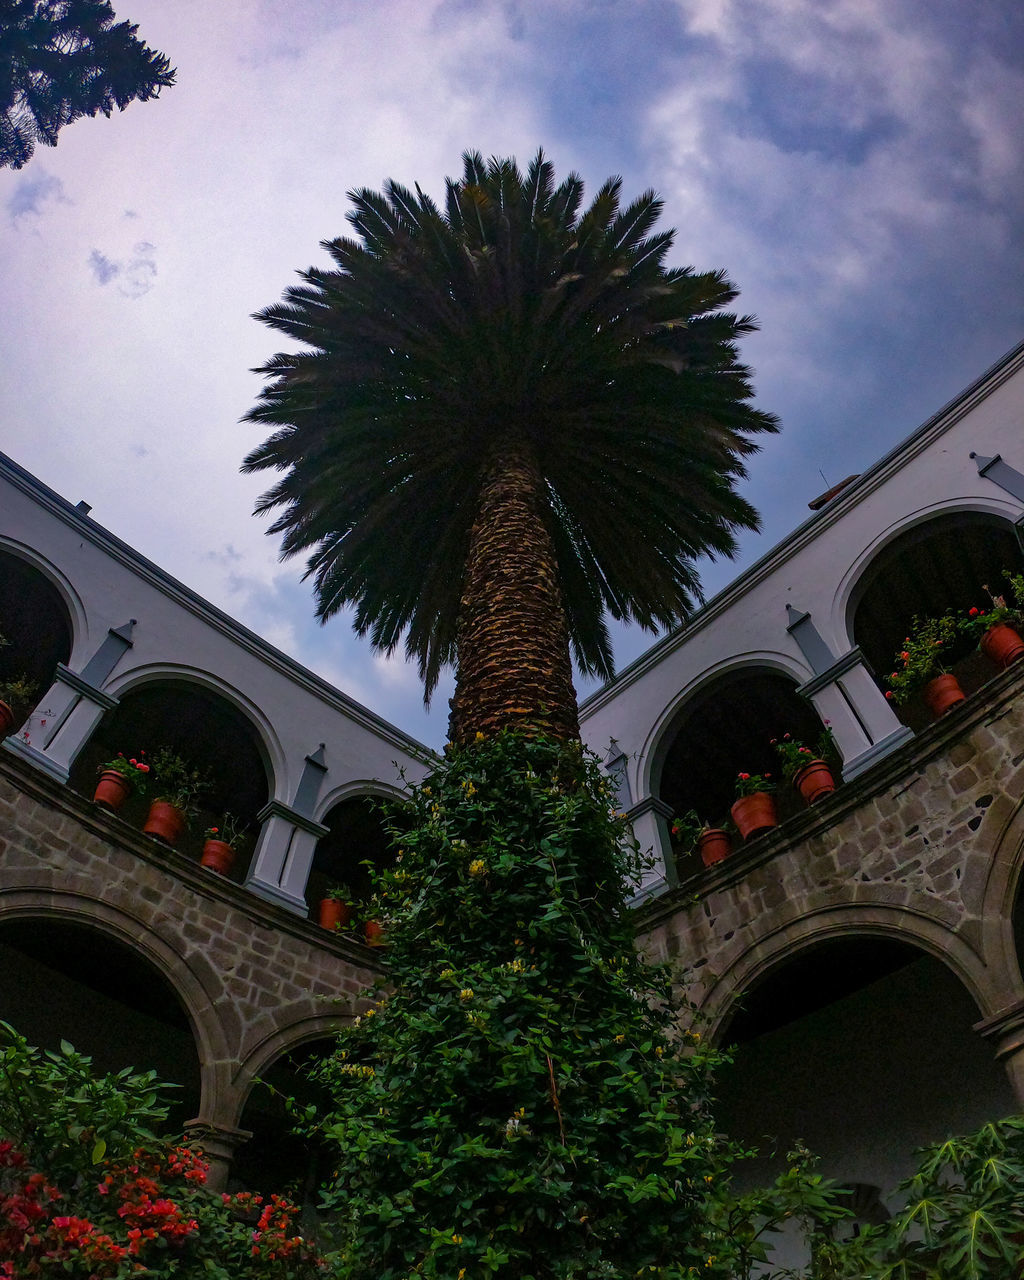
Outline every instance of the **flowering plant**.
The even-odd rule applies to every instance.
[[[699,817],[695,809],[691,809],[684,814],[674,817],[671,824],[670,829],[673,842],[684,850],[690,851],[695,847],[701,833],[707,825]]]
[[[8,704],[17,716],[19,712],[27,712],[31,706],[31,701],[38,688],[36,683],[28,680],[23,676],[0,682],[0,700]]]
[[[752,774],[745,772],[740,772],[737,776],[735,787],[737,798],[741,798],[758,793],[770,793],[776,788],[771,773],[767,772],[763,774]]]
[[[197,770],[166,746],[162,746],[153,754],[152,763],[158,786],[157,799],[173,805],[187,818],[195,816],[198,808],[198,800],[209,788],[208,773]]]
[[[226,811],[221,818],[220,825],[208,827],[204,833],[204,840],[220,841],[237,850],[246,841],[245,823],[234,815]]]
[[[823,760],[830,764],[840,758],[829,722],[825,720],[823,730],[816,743],[810,746],[786,732],[781,738],[770,739],[770,744],[782,760],[782,772],[786,781],[792,781],[799,772],[814,760]]]
[[[146,777],[150,772],[150,766],[143,758],[146,752],[140,752],[139,757],[126,758],[123,753],[119,752],[116,757],[99,765],[97,769],[98,774],[105,772],[116,772],[126,779],[134,791],[141,795],[145,795]]]
[[[323,896],[327,899],[342,902],[351,906],[355,905],[355,898],[348,884],[341,883],[328,890]]]
[[[993,593],[987,584],[983,584],[983,589],[989,596],[992,605],[987,609],[971,608],[960,622],[961,631],[978,639],[994,626],[1002,624],[1019,628],[1024,622],[1024,574],[1015,575],[1005,574],[1014,600],[1012,605],[1007,602],[1006,595]]]
[[[931,679],[946,672],[952,649],[960,629],[958,621],[951,612],[939,617],[922,617],[915,615],[912,622],[910,634],[904,639],[903,646],[896,656],[896,669],[885,678],[890,688],[885,692],[887,698],[901,704],[907,701]]]

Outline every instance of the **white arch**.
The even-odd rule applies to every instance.
[[[68,613],[71,629],[71,651],[67,665],[76,670],[80,669],[92,654],[86,652],[89,643],[87,612],[83,601],[77,590],[60,569],[36,550],[28,545],[5,536],[0,536],[0,551],[5,551],[13,557],[22,560],[40,573],[57,592]]]
[[[318,800],[314,820],[322,824],[326,817],[334,807],[347,800],[363,796],[386,800],[396,800],[404,798],[408,793],[397,785],[384,783],[376,779],[351,779],[334,787]]]
[[[1020,516],[1020,505],[999,497],[980,497],[972,494],[933,502],[905,513],[879,532],[851,563],[837,585],[833,597],[829,621],[832,634],[849,649],[855,644],[852,631],[853,619],[851,605],[865,573],[884,548],[910,529],[941,517],[964,513],[994,516],[1012,525]]]
[[[654,794],[652,787],[654,771],[661,767],[668,738],[680,718],[685,705],[710,684],[725,676],[741,670],[769,670],[778,672],[793,680],[797,686],[809,680],[814,674],[810,667],[791,654],[779,651],[759,650],[729,656],[698,672],[666,705],[647,734],[638,756],[636,771],[637,799],[646,798]]]
[[[183,664],[163,663],[151,663],[141,666],[128,668],[117,673],[104,688],[104,692],[118,699],[135,690],[162,681],[176,681],[199,686],[217,694],[237,709],[253,726],[268,772],[268,795],[287,803],[287,796],[278,795],[278,788],[287,784],[287,765],[285,753],[275,728],[259,706],[229,683],[213,673]]]

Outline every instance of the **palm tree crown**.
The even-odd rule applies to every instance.
[[[723,273],[665,266],[674,232],[653,230],[663,205],[650,191],[622,209],[619,178],[610,179],[582,214],[583,182],[573,173],[557,187],[552,166],[540,152],[524,176],[513,161],[466,153],[462,179],[447,180],[445,208],[391,181],[382,193],[359,189],[348,217],[359,238],[324,242],[335,268],[310,270],[258,319],[306,345],[304,351],[274,356],[260,371],[270,379],[247,419],[278,428],[244,463],[245,470],[280,468],[286,474],[262,497],[257,510],[281,509],[270,531],[283,533],[283,555],[307,551],[322,620],[351,603],[357,631],[388,652],[404,638],[430,694],[444,665],[458,663],[453,729],[458,739],[517,720],[535,722],[563,737],[576,732],[569,645],[582,672],[608,678],[613,666],[605,615],[651,629],[676,623],[701,598],[694,560],[702,554],[732,554],[736,528],[756,528],[757,514],[733,489],[757,433],[778,429],[774,417],[752,407],[749,371],[738,361],[736,342],[755,322],[723,310],[737,294]],[[506,686],[489,710],[479,706],[480,684]]]

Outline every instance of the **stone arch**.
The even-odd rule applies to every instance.
[[[226,996],[220,978],[202,953],[193,951],[187,961],[172,941],[154,930],[141,914],[108,900],[101,900],[73,888],[52,889],[20,888],[0,893],[0,927],[9,922],[28,919],[64,921],[107,935],[155,969],[177,998],[187,1018],[199,1060],[201,1116],[215,1118],[220,1111],[227,1066],[233,1055],[227,1036],[214,1008]]]
[[[1020,795],[1020,787],[1010,783],[987,811],[977,834],[989,833],[992,852],[984,867],[984,883],[978,885],[985,955],[994,970],[1003,976],[1005,985],[1005,1004],[1024,998],[1024,938],[1017,936],[1024,933],[1024,799],[1011,808],[1007,795]],[[964,892],[969,892],[972,886],[965,881]]]
[[[829,907],[798,915],[748,944],[711,983],[699,1004],[699,1014],[706,1020],[708,1036],[715,1042],[720,1038],[738,1001],[778,966],[799,953],[838,938],[878,936],[914,946],[947,967],[971,996],[982,1018],[991,1016],[999,1007],[1000,996],[981,957],[961,936],[923,911],[891,906],[879,902]]]
[[[321,1007],[292,1018],[286,1025],[277,1026],[258,1037],[238,1065],[232,1082],[234,1112],[226,1122],[237,1126],[255,1082],[275,1061],[309,1044],[330,1038],[354,1016],[354,1009],[325,1013]]]

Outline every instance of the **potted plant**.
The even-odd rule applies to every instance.
[[[326,929],[339,930],[348,925],[352,918],[354,907],[354,898],[351,890],[347,884],[340,884],[328,890],[319,903],[319,924]]]
[[[914,616],[910,631],[896,657],[896,669],[887,677],[888,689],[885,696],[899,704],[905,703],[920,691],[935,716],[942,715],[963,700],[965,696],[956,677],[946,670],[960,629],[958,621],[951,613],[937,617]]]
[[[1008,604],[1004,594],[993,594],[987,584],[982,587],[989,595],[992,605],[987,609],[971,608],[961,623],[962,631],[976,639],[982,652],[1002,670],[1024,656],[1024,640],[1019,632],[1024,625],[1024,574],[1007,575],[1014,601],[1012,606]]]
[[[725,859],[731,851],[731,840],[729,832],[724,825],[714,826],[701,820],[696,811],[692,809],[680,817],[674,818],[671,827],[672,839],[683,856],[698,852],[705,867],[711,866]]]
[[[142,758],[146,753],[140,752],[138,757],[127,758],[120,751],[116,757],[100,765],[97,770],[98,779],[93,798],[94,803],[114,811],[119,810],[127,798],[134,792],[144,796],[150,765]]]
[[[174,845],[198,810],[198,801],[209,785],[207,775],[194,768],[165,745],[152,755],[152,766],[158,786],[158,794],[151,804],[143,832],[169,845]]]
[[[740,772],[736,780],[736,799],[730,810],[731,817],[743,840],[753,839],[779,825],[773,794],[775,784],[770,773],[756,774]]]
[[[24,676],[0,682],[0,739],[4,738],[25,721],[32,706],[32,701],[38,687],[36,683],[29,681]]]
[[[828,757],[835,758],[837,754],[831,729],[826,722],[823,732],[816,746],[810,747],[787,732],[779,739],[771,739],[771,744],[781,760],[783,777],[792,784],[808,805],[816,803],[835,791],[836,783]]]
[[[237,853],[245,841],[244,824],[229,812],[224,812],[219,825],[208,827],[204,833],[204,843],[199,865],[226,876],[230,873]]]

